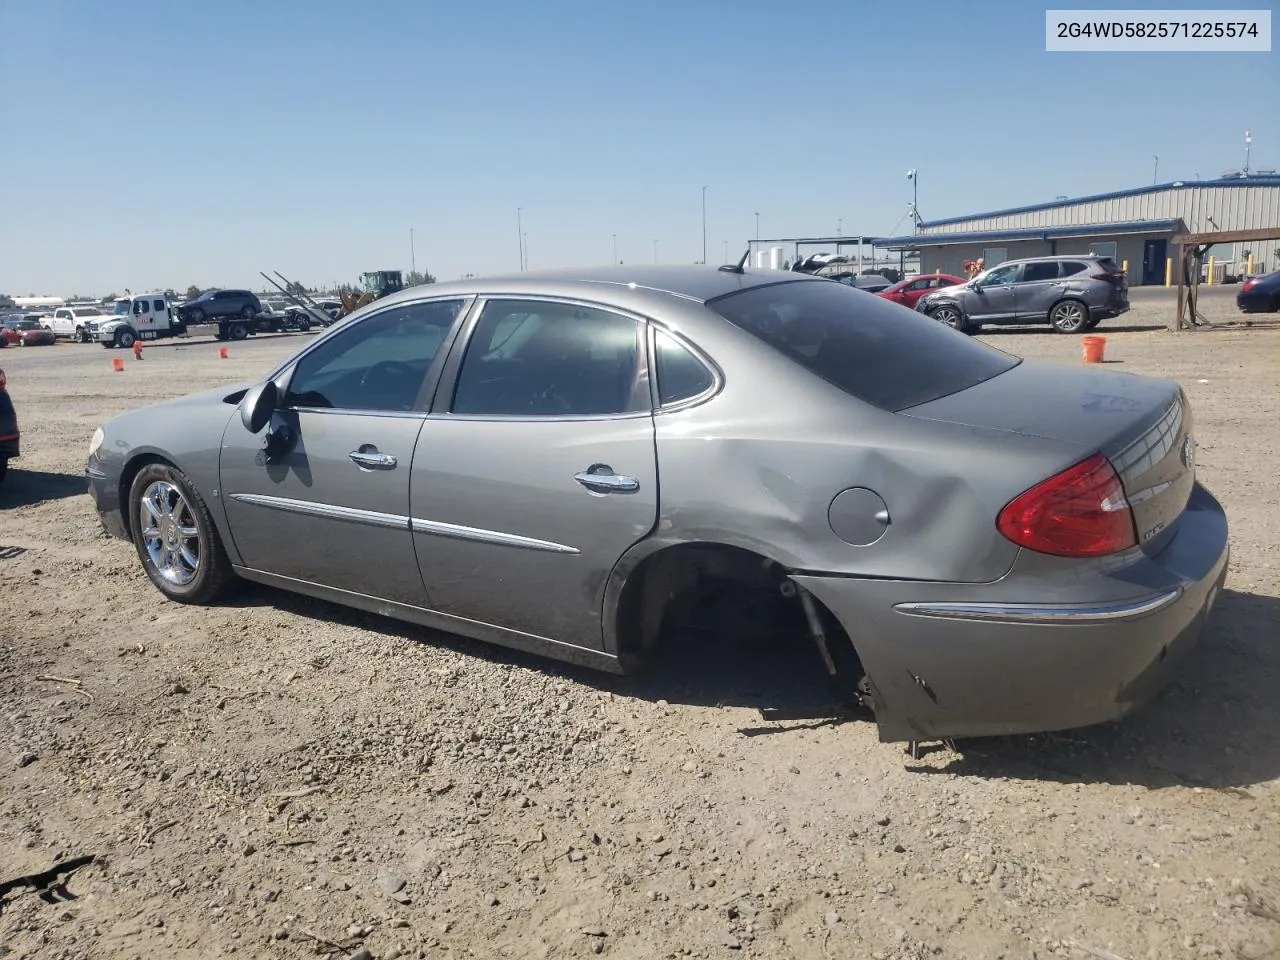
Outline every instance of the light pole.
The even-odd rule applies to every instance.
[[[908,171],[907,177],[912,182],[913,192],[912,208],[913,226],[918,233],[920,222],[918,212],[918,170],[914,168]]]
[[[1153,155],[1154,164],[1153,173],[1153,184],[1158,183],[1158,173],[1159,159],[1158,155]]]
[[[617,235],[615,232],[612,236],[613,256],[613,261],[616,266],[618,262],[617,243]]]
[[[1250,131],[1246,130],[1245,135],[1245,143],[1246,147],[1245,160],[1243,172],[1246,177],[1249,175],[1250,153],[1251,147],[1251,135]]]
[[[525,267],[525,247],[524,234],[522,226],[522,208],[517,206],[517,219],[520,266],[520,271],[523,272]]]
[[[411,261],[411,274],[416,274],[416,257],[414,247],[414,230],[411,226],[409,233],[410,233]]]
[[[527,232],[522,234],[522,243],[524,254],[524,267],[521,269],[527,269],[528,263],[528,253]]]
[[[704,184],[701,189],[702,217],[702,257],[701,262],[705,266],[707,259],[706,206],[706,196],[707,188]]]

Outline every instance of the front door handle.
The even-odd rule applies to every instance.
[[[360,449],[350,452],[348,457],[359,466],[368,469],[393,469],[397,464],[397,459],[392,455],[379,452],[370,445],[363,445]]]
[[[585,471],[574,474],[574,479],[588,489],[600,492],[633,492],[639,489],[640,483],[636,478],[610,473],[596,473]]]

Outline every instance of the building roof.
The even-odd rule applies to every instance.
[[[1124,222],[1046,227],[1034,227],[989,231],[964,231],[930,234],[917,234],[877,239],[872,242],[875,247],[910,248],[944,246],[986,241],[1044,240],[1083,236],[1175,232],[1186,228],[1181,218]]]
[[[1172,190],[1211,187],[1271,187],[1280,186],[1280,176],[1269,170],[1266,174],[1254,174],[1247,176],[1236,176],[1205,180],[1181,180],[1110,192],[997,210],[929,221],[920,224],[923,229],[975,220],[1006,216],[1133,196],[1138,196]]]

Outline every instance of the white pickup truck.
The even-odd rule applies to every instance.
[[[99,322],[106,316],[105,312],[95,307],[60,307],[54,310],[52,317],[45,317],[42,324],[53,331],[56,337],[65,337],[81,342],[90,342],[89,326],[95,319]]]

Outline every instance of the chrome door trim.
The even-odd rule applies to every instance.
[[[580,553],[579,548],[554,542],[491,530],[417,518],[411,518],[409,522],[412,532],[446,537],[553,553],[576,555]]]
[[[229,498],[238,502],[294,513],[359,523],[386,528],[409,530],[410,518],[404,516],[323,503],[257,494],[232,493]]]
[[[1095,605],[1009,604],[982,602],[910,602],[895,604],[894,610],[905,615],[931,618],[992,621],[997,622],[1042,624],[1073,624],[1116,621],[1135,618],[1154,613],[1169,606],[1181,597],[1183,591],[1181,587],[1130,601]]]

